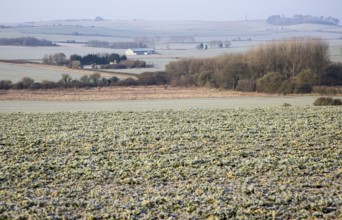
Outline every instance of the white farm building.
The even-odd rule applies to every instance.
[[[127,49],[126,51],[126,55],[149,55],[156,54],[156,51],[154,49],[148,48],[138,48],[136,49]]]

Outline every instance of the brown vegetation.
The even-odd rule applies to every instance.
[[[187,88],[181,87],[174,87],[154,86],[144,87],[141,86],[137,87],[108,87],[84,89],[77,89],[73,88],[67,89],[32,90],[0,90],[0,100],[19,100],[42,101],[99,101],[122,100],[132,100],[155,99],[171,99],[194,98],[219,98],[237,96],[262,96],[267,94],[253,93],[246,93],[223,90],[205,88],[191,87]]]

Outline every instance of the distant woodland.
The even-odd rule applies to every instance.
[[[332,17],[319,17],[308,15],[296,15],[291,18],[283,16],[277,15],[273,15],[269,17],[268,17],[267,21],[269,24],[278,25],[288,25],[303,24],[307,23],[312,24],[334,25],[338,25],[339,23],[339,19]]]
[[[19,38],[0,38],[0,45],[2,45],[7,46],[5,45],[12,46],[57,46],[56,44],[50,41],[43,39],[42,40],[32,37],[21,37]]]

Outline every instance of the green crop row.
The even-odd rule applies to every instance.
[[[137,219],[222,219],[226,218],[245,219],[280,219],[327,218],[336,219],[342,217],[342,109],[338,107],[303,107],[297,108],[288,107],[284,108],[269,108],[216,110],[156,111],[134,112],[52,113],[22,113],[0,114],[0,219],[11,219],[15,218],[28,219]]]

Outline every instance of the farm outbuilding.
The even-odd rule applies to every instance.
[[[156,51],[154,49],[148,48],[137,48],[135,49],[127,49],[126,51],[126,55],[149,55],[156,54]]]

